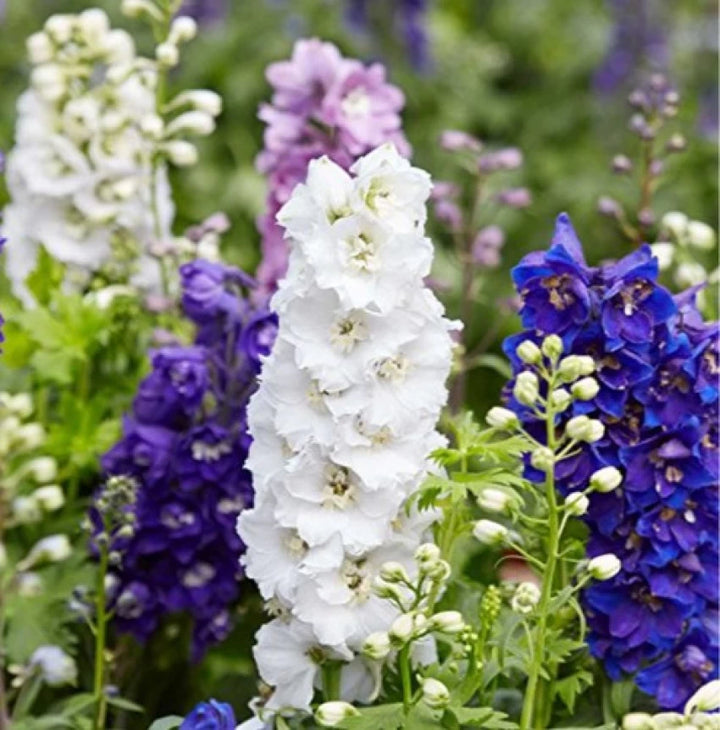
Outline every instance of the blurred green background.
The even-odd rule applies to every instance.
[[[592,262],[625,253],[629,249],[611,222],[595,213],[598,195],[611,194],[633,206],[637,189],[612,175],[609,164],[614,153],[637,154],[639,141],[627,131],[627,93],[659,57],[682,96],[679,116],[672,124],[689,139],[688,151],[671,159],[655,201],[658,215],[673,208],[717,226],[717,4],[704,0],[430,0],[427,24],[431,64],[424,72],[413,69],[403,45],[384,22],[362,34],[348,25],[344,0],[227,0],[227,18],[204,26],[198,38],[183,51],[183,61],[171,79],[176,89],[209,87],[223,95],[225,106],[216,134],[200,142],[201,160],[196,167],[173,174],[178,210],[176,232],[220,209],[233,221],[224,243],[227,258],[251,271],[258,262],[259,241],[253,221],[263,208],[264,184],[253,165],[262,144],[262,126],[256,116],[259,103],[270,96],[263,69],[269,62],[289,56],[295,38],[314,35],[337,43],[345,54],[388,63],[390,79],[406,92],[405,131],[414,149],[414,160],[440,180],[454,174],[451,158],[436,144],[440,132],[448,127],[474,133],[489,147],[518,146],[524,151],[525,168],[507,177],[510,184],[527,186],[533,194],[533,206],[521,211],[506,209],[490,210],[483,224],[498,222],[507,232],[501,268],[488,274],[469,339],[479,341],[492,323],[497,328],[491,350],[499,351],[500,338],[518,326],[514,317],[500,318],[501,303],[512,294],[508,271],[525,252],[547,245],[556,213],[569,211]],[[256,690],[249,655],[250,632],[259,618],[251,607],[250,617],[231,641],[213,652],[201,670],[181,669],[185,653],[167,648],[182,645],[174,635],[158,638],[163,647],[146,650],[142,661],[146,670],[156,669],[152,687],[136,689],[140,701],[154,697],[150,713],[181,712],[208,695],[231,700],[239,709]],[[150,51],[151,43],[141,24],[121,17],[118,0],[6,0],[0,47],[0,150],[12,147],[16,99],[28,82],[23,40],[52,13],[77,11],[92,6],[104,7],[116,23],[134,32],[141,50]],[[496,400],[503,377],[489,369],[479,369],[471,377],[470,403],[481,412]],[[433,223],[433,236],[438,247],[437,277],[449,281],[448,305],[453,314],[458,267],[451,265],[449,236]],[[600,84],[598,73],[616,53],[633,57],[628,69],[611,83]],[[654,33],[654,56],[646,50],[634,24],[639,20]],[[393,0],[372,0],[388,13],[394,9]],[[617,47],[618,38],[633,48]]]

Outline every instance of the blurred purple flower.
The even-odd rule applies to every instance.
[[[218,23],[226,18],[228,11],[228,0],[184,0],[180,10],[180,14],[192,16],[199,24],[207,24]]]

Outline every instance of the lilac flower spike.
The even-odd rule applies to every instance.
[[[268,177],[268,192],[266,212],[258,221],[262,242],[263,258],[257,273],[260,286],[258,293],[262,296],[274,290],[278,280],[284,276],[287,265],[288,249],[281,229],[274,219],[298,183],[305,182],[309,160],[325,155],[347,170],[357,158],[386,142],[392,142],[404,157],[411,151],[401,129],[400,112],[404,105],[404,96],[398,88],[387,83],[385,68],[380,64],[364,65],[356,60],[344,58],[333,44],[310,38],[296,43],[290,60],[273,63],[268,67],[266,76],[273,89],[271,104],[262,105],[258,116],[267,124],[264,137],[265,147],[256,160],[258,170]]]
[[[667,709],[679,708],[699,686],[718,676],[717,601],[718,590],[717,477],[718,449],[718,323],[705,323],[695,304],[696,289],[674,297],[657,283],[658,265],[646,245],[617,262],[595,268],[586,265],[580,242],[566,214],[560,215],[549,251],[528,254],[512,272],[523,303],[521,314],[526,331],[506,340],[504,347],[518,372],[522,366],[514,350],[520,340],[560,334],[566,354],[589,355],[595,360],[599,392],[592,401],[576,402],[561,418],[587,414],[604,422],[605,437],[558,465],[559,489],[566,493],[585,484],[590,474],[603,467],[614,466],[624,473],[624,483],[612,492],[592,495],[586,519],[590,532],[587,550],[589,558],[609,552],[621,557],[622,569],[613,579],[594,584],[583,593],[591,652],[602,661],[612,680],[634,673],[637,685]],[[531,429],[535,417],[511,398],[509,404]]]

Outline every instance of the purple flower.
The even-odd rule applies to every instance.
[[[180,730],[234,730],[236,725],[236,721],[233,709],[229,704],[221,702],[212,699],[207,702],[203,702],[197,705],[187,717],[185,718],[180,726]]]
[[[613,679],[637,672],[638,687],[654,694],[661,708],[679,708],[699,685],[717,676],[717,662],[707,660],[717,652],[717,642],[707,627],[718,606],[717,466],[718,460],[717,416],[718,408],[717,324],[704,322],[695,304],[696,289],[674,297],[657,282],[658,266],[646,245],[617,262],[594,268],[587,266],[578,239],[567,216],[559,216],[550,250],[527,255],[512,273],[523,302],[521,313],[526,331],[507,339],[504,346],[517,372],[523,367],[513,350],[522,339],[539,340],[551,333],[561,335],[566,353],[592,356],[600,389],[593,400],[573,403],[562,419],[583,413],[603,421],[605,437],[558,464],[556,475],[561,494],[585,487],[592,472],[607,465],[622,469],[623,485],[609,494],[592,494],[585,520],[589,529],[588,556],[612,552],[620,557],[623,569],[612,580],[594,584],[584,592],[583,600],[588,621],[590,649]],[[532,414],[508,396],[508,401],[531,431],[538,425]],[[539,475],[528,469],[530,479]]]
[[[217,23],[221,21],[226,17],[228,9],[227,0],[184,0],[183,4],[180,10],[180,14],[192,16],[199,24],[208,24]]]
[[[305,180],[309,160],[326,154],[344,168],[349,168],[356,159],[384,142],[393,142],[403,154],[409,154],[409,147],[401,130],[400,112],[404,104],[403,94],[398,88],[387,83],[385,69],[380,63],[367,66],[355,60],[344,58],[334,45],[314,39],[296,41],[290,60],[273,63],[267,69],[266,76],[273,89],[272,103],[261,106],[259,116],[267,125],[264,135],[264,149],[256,160],[257,169],[268,178],[268,194],[265,214],[257,221],[262,238],[262,260],[257,273],[261,288],[255,296],[260,299],[272,291],[286,270],[288,252],[282,231],[275,221],[275,216],[296,185]]]
[[[152,370],[139,386],[131,416],[125,418],[123,438],[103,457],[103,467],[109,475],[130,475],[138,482],[134,529],[132,536],[115,536],[112,548],[122,555],[122,563],[111,571],[117,585],[113,594],[117,628],[146,641],[169,613],[186,612],[193,618],[192,657],[198,660],[208,646],[223,639],[231,629],[230,610],[239,593],[239,558],[244,547],[234,527],[240,511],[252,504],[251,476],[244,466],[249,444],[245,411],[249,397],[254,391],[261,358],[271,351],[277,327],[276,317],[263,307],[251,304],[242,297],[241,288],[255,282],[237,269],[198,260],[182,267],[183,303],[186,313],[198,326],[195,345],[165,347],[152,355]]]

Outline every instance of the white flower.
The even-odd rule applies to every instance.
[[[688,223],[688,218],[684,213],[673,211],[665,214],[661,220],[661,227],[674,235],[679,240],[684,239]]]
[[[653,254],[658,260],[659,270],[664,271],[670,268],[673,262],[675,253],[675,245],[668,242],[659,242],[651,244],[651,249]]]
[[[467,626],[460,612],[452,610],[438,612],[429,619],[429,625],[431,629],[450,635],[459,633],[464,630]]]
[[[38,669],[43,681],[50,686],[54,687],[68,684],[73,685],[77,683],[77,667],[73,658],[56,645],[44,645],[37,648],[33,653],[29,661],[30,666]]]
[[[700,687],[687,702],[685,706],[685,714],[691,714],[698,711],[703,712],[713,711],[720,708],[720,680],[713,680]]]
[[[622,730],[655,730],[655,726],[653,721],[653,717],[647,713],[642,712],[626,714],[623,719]]]
[[[58,485],[46,485],[35,490],[32,496],[36,503],[45,511],[54,511],[61,508],[64,504],[65,500],[63,491]]]
[[[488,520],[483,519],[476,522],[473,529],[473,534],[478,541],[487,545],[499,545],[506,539],[509,534],[508,529],[501,524]]]
[[[19,569],[24,570],[39,564],[46,563],[59,562],[68,558],[71,554],[72,550],[69,540],[66,535],[59,534],[46,537],[38,541],[31,549],[27,555],[18,565]]]
[[[690,245],[703,250],[711,250],[715,247],[716,241],[715,232],[712,227],[705,223],[698,221],[690,221],[687,226],[687,237]]]
[[[440,709],[446,707],[450,701],[450,693],[446,685],[434,678],[426,678],[421,681],[422,701],[430,707],[434,709]]]
[[[358,710],[349,703],[342,701],[331,701],[320,704],[315,713],[315,719],[322,725],[326,727],[335,727],[343,720],[349,717],[355,716],[360,714]]]

